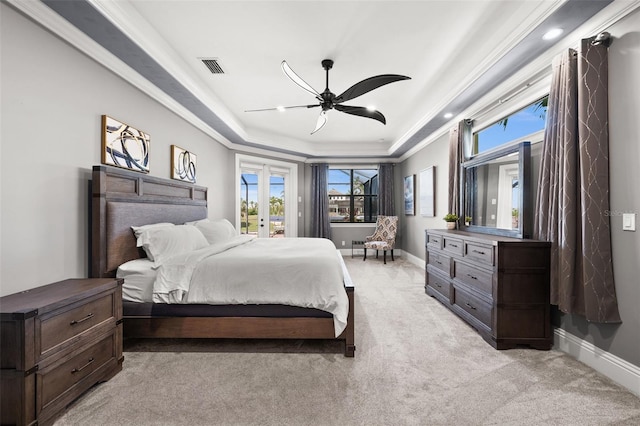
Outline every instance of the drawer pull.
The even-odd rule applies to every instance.
[[[458,245],[450,243],[449,246],[456,248],[458,247]]]
[[[75,368],[70,372],[73,374],[80,372],[94,362],[94,358],[90,358],[86,364],[79,368]]]
[[[437,260],[435,262],[440,265],[442,265],[442,262],[441,262]]]
[[[89,313],[87,316],[79,320],[74,320],[70,322],[70,325],[75,325],[83,322],[92,318],[94,315],[93,313]]]
[[[476,253],[483,255],[486,253],[484,251],[476,250],[474,248],[473,252]]]
[[[478,279],[477,277],[470,274],[468,274],[466,275],[472,279],[476,280]]]
[[[476,310],[476,308],[469,303],[465,303],[466,306],[473,310]]]
[[[442,288],[442,285],[438,284],[440,283],[435,283],[435,284],[438,288]]]

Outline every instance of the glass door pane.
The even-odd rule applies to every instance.
[[[270,184],[269,193],[269,237],[274,238],[281,238],[285,237],[285,179],[283,176],[271,175],[269,180]]]
[[[258,175],[254,172],[242,172],[240,183],[241,205],[240,212],[241,216],[240,221],[240,233],[243,234],[258,235],[258,229],[259,208],[258,201]]]

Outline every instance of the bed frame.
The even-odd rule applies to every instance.
[[[170,222],[178,224],[208,217],[207,210],[207,188],[175,180],[162,179],[115,167],[100,165],[93,167],[91,207],[91,277],[114,277],[119,265],[130,260],[145,257],[144,253],[138,248],[131,227],[160,222]],[[124,314],[124,336],[139,338],[229,338],[252,339],[327,339],[338,340],[344,343],[344,356],[353,357],[355,349],[354,334],[354,287],[345,269],[345,286],[349,302],[348,326],[339,337],[335,338],[333,317],[312,317],[214,316],[140,316]]]

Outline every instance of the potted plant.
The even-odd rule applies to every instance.
[[[466,226],[470,226],[472,221],[472,217],[468,216],[466,216],[465,219],[465,224]]]
[[[446,214],[443,218],[447,224],[447,229],[455,229],[456,225],[456,223],[459,219],[458,215],[451,213]]]

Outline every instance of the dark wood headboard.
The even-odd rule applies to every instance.
[[[91,215],[91,277],[114,277],[118,266],[127,261],[144,257],[144,253],[136,247],[136,240],[131,227],[161,222],[169,222],[177,224],[207,218],[207,188],[176,180],[163,179],[111,166],[97,165],[93,167],[92,180]]]

